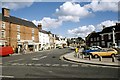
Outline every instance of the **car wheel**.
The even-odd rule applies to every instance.
[[[99,58],[98,57],[97,53],[96,55],[94,55],[95,58]]]
[[[111,57],[115,57],[115,54],[112,54]]]

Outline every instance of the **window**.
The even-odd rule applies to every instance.
[[[97,46],[101,45],[99,44],[101,43],[97,42]]]
[[[97,37],[97,41],[99,41],[99,37]]]
[[[20,32],[17,32],[17,39],[19,42],[20,38]]]
[[[104,35],[101,35],[102,39],[103,41],[104,39]]]
[[[5,22],[2,22],[2,28],[5,29]]]
[[[93,43],[91,43],[90,46],[93,46]]]
[[[105,46],[105,41],[102,41],[102,45]]]
[[[109,34],[108,37],[109,41],[111,38],[111,34]]]
[[[93,41],[93,38],[91,38],[91,41]]]
[[[32,40],[34,41],[34,36],[32,36]]]
[[[1,32],[1,38],[5,38],[5,31],[3,29]]]
[[[17,35],[20,35],[20,32],[17,32]]]
[[[32,37],[34,37],[34,28],[32,28]]]
[[[32,32],[34,35],[34,28],[32,28]]]
[[[20,31],[20,25],[17,25],[17,31]]]
[[[96,38],[94,38],[94,41],[96,41]]]

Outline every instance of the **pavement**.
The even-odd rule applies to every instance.
[[[115,62],[112,62],[112,58],[108,57],[110,58],[102,58],[102,61],[99,61],[99,58],[95,59],[96,58],[92,58],[90,61],[89,58],[82,58],[82,57],[81,55],[78,59],[78,57],[74,57],[75,53],[73,52],[71,53],[69,53],[62,56],[64,60],[65,60],[78,63],[82,63],[96,65],[107,66],[116,67],[120,67],[120,64],[118,63],[120,63],[118,59],[117,60],[118,57],[115,58]]]

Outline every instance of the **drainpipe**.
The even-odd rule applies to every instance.
[[[11,21],[9,24],[9,46],[11,46]]]

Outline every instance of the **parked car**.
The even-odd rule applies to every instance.
[[[101,50],[102,48],[98,46],[93,46],[88,49],[90,50],[84,50],[83,53],[85,55],[89,55],[90,52],[93,52]]]
[[[6,56],[12,54],[14,54],[13,48],[10,46],[6,46],[4,47],[0,47],[0,56]]]
[[[117,55],[118,53],[116,50],[111,48],[112,49],[102,49],[95,52],[90,52],[90,55],[92,55],[92,57],[99,58],[97,57],[104,56],[109,56],[113,57]]]

